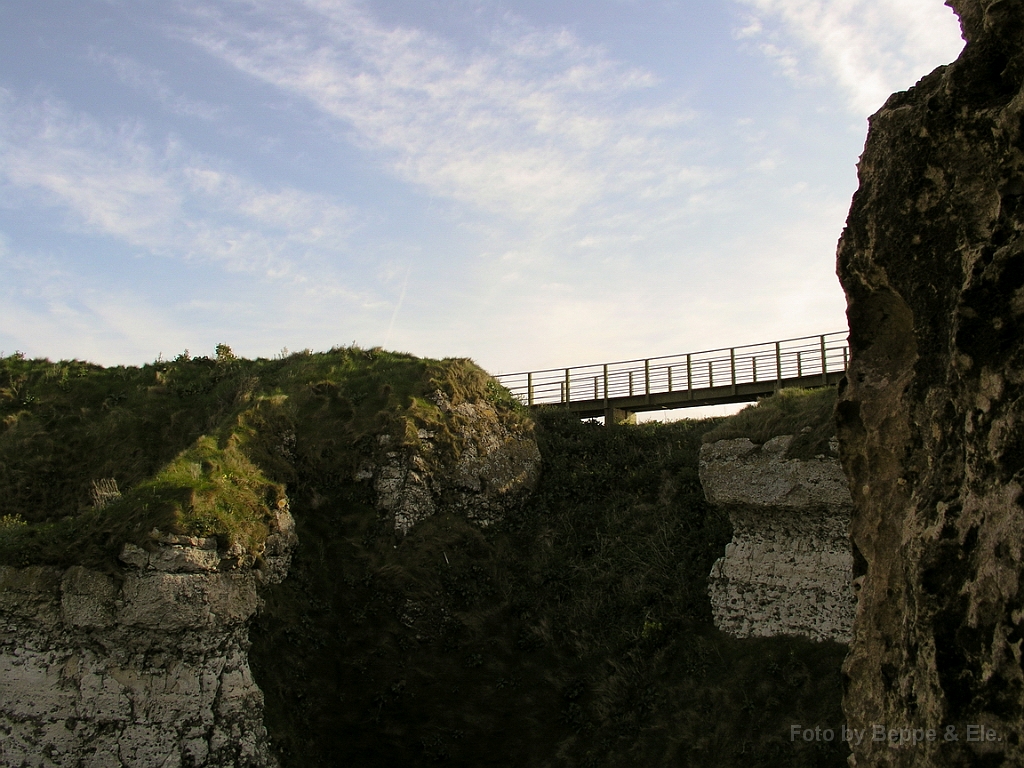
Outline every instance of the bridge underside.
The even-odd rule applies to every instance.
[[[605,417],[607,423],[618,423],[631,420],[633,413],[735,403],[752,402],[785,388],[816,388],[838,384],[846,372],[838,371],[825,374],[818,373],[806,376],[757,382],[749,382],[676,391],[575,401],[554,405],[566,409],[582,418]]]

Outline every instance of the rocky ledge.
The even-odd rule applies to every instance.
[[[779,436],[758,447],[747,438],[723,440],[703,446],[700,455],[700,478],[708,501],[729,515],[735,532],[724,556],[715,562],[708,581],[714,621],[719,628],[738,637],[804,635],[816,641],[849,642],[855,603],[851,585],[852,557],[847,533],[852,505],[846,480],[835,457],[825,456],[808,460],[785,458],[793,436]]]
[[[414,448],[398,449],[396,437],[386,434],[378,436],[380,460],[365,462],[355,477],[356,481],[371,481],[376,495],[376,505],[381,514],[392,522],[396,531],[403,535],[419,522],[434,515],[441,507],[459,513],[483,528],[500,520],[508,510],[523,501],[536,484],[540,470],[540,455],[531,424],[519,426],[504,419],[486,402],[462,402],[454,406],[444,392],[436,391],[431,398],[446,417],[456,442],[463,447],[456,457],[447,455],[439,447],[436,432],[420,428]]]
[[[263,695],[251,676],[248,661],[248,623],[259,607],[258,586],[278,580],[286,573],[295,538],[291,515],[283,508],[258,568],[231,568],[231,554],[218,552],[215,540],[167,535],[154,537],[153,551],[127,545],[120,556],[127,568],[115,574],[80,567],[0,567],[0,765],[21,768],[157,768],[277,766],[268,748],[263,718]]]

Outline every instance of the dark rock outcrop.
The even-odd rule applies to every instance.
[[[857,766],[1024,765],[1024,499],[1024,120],[1024,4],[1016,0],[948,0],[959,16],[967,45],[957,61],[926,76],[910,91],[893,95],[873,118],[859,169],[860,183],[838,251],[838,271],[848,299],[852,360],[836,411],[841,454],[855,504],[851,531],[860,597],[850,654],[845,665],[848,726],[866,734],[853,748]]]
[[[454,406],[443,392],[437,390],[432,399],[449,419],[452,430],[463,447],[457,457],[444,458],[433,431],[419,429],[416,449],[395,449],[396,439],[390,435],[377,436],[383,459],[375,463],[366,461],[357,474],[356,480],[372,480],[379,511],[392,522],[396,531],[405,536],[416,524],[447,508],[457,512],[484,528],[502,519],[505,513],[521,504],[536,484],[540,470],[540,455],[531,424],[513,423],[485,402],[463,402]]]

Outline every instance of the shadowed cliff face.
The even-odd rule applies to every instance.
[[[908,92],[895,94],[871,120],[867,144],[859,166],[860,184],[839,246],[838,271],[848,299],[852,360],[836,411],[841,455],[856,507],[851,527],[856,577],[863,577],[853,642],[846,664],[846,712],[852,728],[921,728],[926,742],[895,747],[868,739],[853,749],[860,765],[1020,765],[1024,760],[1024,675],[1021,668],[1024,612],[1024,512],[1021,495],[1024,467],[1024,117],[1024,3],[1004,0],[951,0],[969,44],[957,62],[932,72]]]

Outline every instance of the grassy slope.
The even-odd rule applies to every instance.
[[[404,444],[415,444],[417,426],[436,431],[444,453],[457,453],[461,447],[449,428],[455,415],[444,416],[426,397],[440,387],[454,400],[487,398],[512,420],[519,411],[482,370],[463,358],[433,361],[373,349],[343,348],[320,354],[299,353],[282,360],[239,360],[222,344],[215,359],[182,357],[137,368],[105,368],[76,361],[27,360],[18,355],[0,359],[0,563],[81,563],[111,568],[124,541],[147,545],[152,530],[219,536],[223,547],[233,547],[245,558],[259,553],[273,511],[303,472],[350,478],[360,459],[374,451],[376,435],[387,431]],[[124,496],[99,511],[90,497],[93,481],[113,477]]]
[[[795,435],[794,439],[787,452],[788,457],[806,459],[820,454],[829,455],[829,441],[836,435],[833,415],[836,399],[836,390],[833,386],[814,389],[785,389],[753,406],[749,406],[718,425],[704,436],[704,442],[745,437],[757,444],[763,444],[773,437],[784,435]]]

